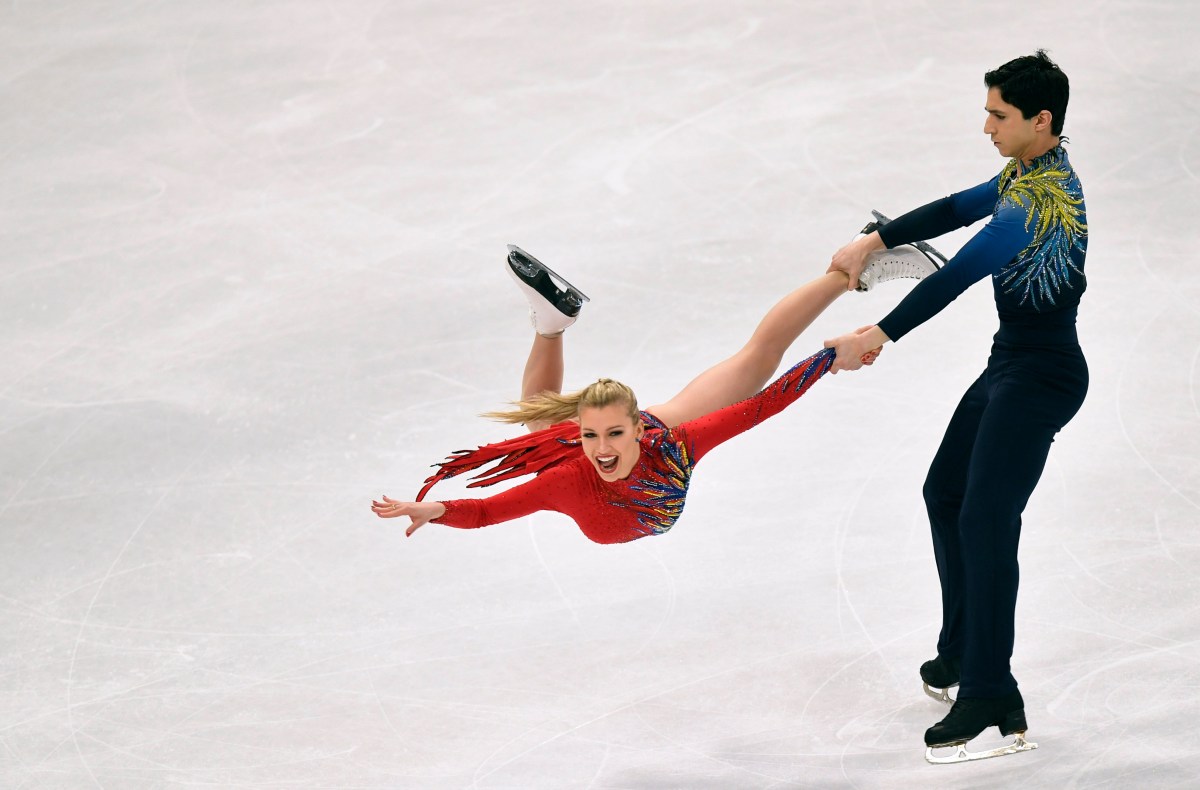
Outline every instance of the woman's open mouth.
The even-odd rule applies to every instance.
[[[615,455],[609,456],[596,456],[595,460],[601,472],[608,474],[615,472],[619,461],[619,457]]]

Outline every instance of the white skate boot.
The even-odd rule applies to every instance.
[[[530,318],[536,332],[542,336],[553,337],[559,335],[576,321],[584,302],[591,301],[588,297],[543,263],[515,245],[509,244],[508,265],[509,272],[527,298],[530,306]]]
[[[945,256],[925,242],[916,242],[909,244],[902,244],[890,249],[878,250],[867,256],[867,265],[860,275],[857,290],[864,292],[881,283],[896,279],[905,278],[920,280],[934,273],[947,263]],[[859,237],[872,233],[891,220],[873,209],[874,221],[867,224],[859,234]]]

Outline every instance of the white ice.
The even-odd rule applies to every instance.
[[[1200,6],[1182,1],[618,2],[11,0],[0,9],[0,781],[2,788],[1051,788],[1187,788],[1200,776],[1200,370],[1200,142]],[[473,532],[430,526],[411,537],[369,512],[373,496],[409,496],[444,454],[512,434],[475,416],[514,397],[530,336],[523,301],[502,270],[506,242],[517,243],[568,274],[594,299],[568,337],[568,387],[605,375],[629,380],[649,404],[738,346],[771,302],[815,274],[876,208],[894,214],[991,177],[1003,164],[982,133],[985,70],[1042,46],[1072,77],[1068,149],[1086,187],[1092,238],[1080,328],[1093,379],[1085,407],[1060,436],[1025,517],[1015,665],[1037,751],[965,766],[927,766],[921,735],[944,711],[921,692],[916,667],[934,652],[939,592],[919,487],[953,405],[983,365],[996,317],[983,282],[864,371],[825,378],[789,412],[719,449],[698,468],[685,514],[670,534],[615,547],[595,545],[553,513]],[[909,285],[841,298],[792,349],[799,360],[833,335],[880,319]],[[966,232],[937,241],[953,252]]]

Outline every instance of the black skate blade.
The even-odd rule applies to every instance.
[[[936,267],[940,269],[948,263],[948,259],[939,251],[926,242],[923,241],[911,242],[911,245],[926,255]]]
[[[590,301],[589,297],[563,277],[548,266],[529,253],[518,246],[513,244],[507,244],[510,259],[515,255],[543,270],[549,275],[579,297],[584,302]]]
[[[939,269],[948,263],[948,258],[939,251],[924,241],[910,242],[910,244],[930,258],[931,262]],[[871,212],[876,221],[869,223],[870,231],[865,230],[862,232],[867,233],[876,230],[892,221],[889,217],[876,210],[872,209]]]

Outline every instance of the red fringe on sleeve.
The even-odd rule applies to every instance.
[[[488,486],[517,477],[541,473],[579,454],[580,438],[579,424],[573,421],[565,421],[541,430],[511,439],[482,446],[474,450],[453,452],[445,461],[434,465],[439,469],[426,480],[425,484],[416,497],[416,501],[422,501],[429,490],[439,481],[481,468],[495,461],[496,466],[471,477],[476,482],[468,483],[468,488]]]

